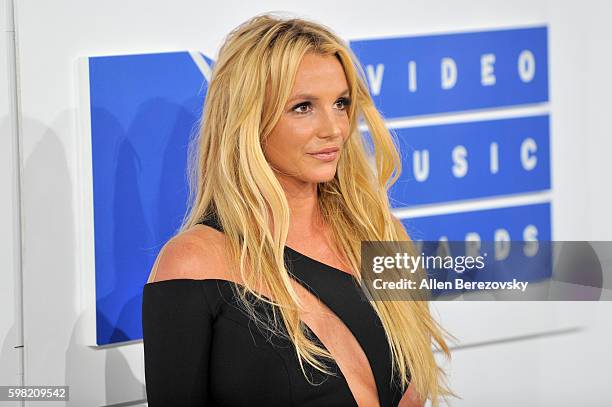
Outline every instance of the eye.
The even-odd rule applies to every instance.
[[[349,105],[350,107],[351,102],[350,98],[344,97],[341,98],[337,100],[336,105],[340,104],[341,106],[340,110],[345,110]]]
[[[309,102],[304,102],[297,105],[292,108],[293,111],[299,114],[304,114],[309,112],[310,110],[307,109],[311,108],[311,103]]]

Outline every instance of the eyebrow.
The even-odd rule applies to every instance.
[[[297,99],[315,100],[319,100],[320,99],[316,96],[306,93],[301,93],[291,97],[287,102],[291,102]],[[345,90],[341,92],[338,96],[339,97],[350,94],[349,93],[349,89],[345,89]]]

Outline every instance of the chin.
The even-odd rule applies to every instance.
[[[336,174],[335,170],[332,172],[322,174],[318,174],[315,176],[311,177],[311,182],[316,183],[324,183],[333,180]]]
[[[329,164],[318,168],[309,166],[303,166],[295,171],[296,175],[297,173],[296,178],[303,182],[316,184],[319,183],[324,183],[333,180],[336,175],[337,171],[337,165],[329,165]]]

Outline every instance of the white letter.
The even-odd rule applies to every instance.
[[[494,69],[493,65],[495,62],[495,54],[483,54],[481,57],[481,84],[484,86],[490,86],[496,84],[496,79],[494,73]]]
[[[421,151],[417,150],[413,152],[413,171],[415,179],[420,182],[427,180],[429,172],[429,157],[428,150],[423,150]]]
[[[523,239],[525,242],[523,249],[524,254],[528,257],[533,257],[538,251],[538,243],[537,239],[538,231],[535,226],[530,224],[526,226],[523,232]]]
[[[416,62],[414,61],[409,61],[408,68],[409,72],[408,81],[408,87],[410,92],[412,93],[416,92],[417,88],[416,75]]]
[[[382,83],[384,68],[384,64],[377,64],[375,73],[372,65],[367,65],[366,70],[371,89],[373,95],[379,95]]]
[[[451,89],[455,85],[457,78],[457,68],[455,62],[452,58],[443,58],[441,62],[441,83],[442,89]]]
[[[535,75],[535,58],[532,52],[528,50],[523,50],[519,56],[518,63],[518,69],[519,75],[522,81],[526,83],[531,81]]]
[[[376,273],[380,273],[385,269],[381,266],[383,259],[384,261],[384,257],[380,256],[375,256],[373,259],[373,272]]]
[[[537,145],[535,141],[531,138],[526,138],[521,145],[521,162],[524,169],[528,171],[532,170],[536,166],[537,162],[537,156],[534,154],[537,150]]]
[[[452,157],[454,164],[452,168],[452,171],[455,177],[461,178],[467,174],[468,168],[468,164],[465,158],[467,155],[467,151],[465,147],[460,144],[453,149],[452,153]]]
[[[507,258],[510,251],[510,237],[509,232],[505,229],[501,228],[495,230],[494,234],[495,248],[495,260],[503,260]]]
[[[496,142],[494,142],[490,144],[490,172],[491,174],[495,174],[498,172],[499,168],[498,146]]]

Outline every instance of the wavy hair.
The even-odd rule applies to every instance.
[[[387,190],[399,178],[401,161],[394,139],[386,127],[369,94],[363,70],[349,47],[325,26],[305,20],[264,14],[248,20],[228,34],[219,52],[208,88],[200,129],[190,151],[190,194],[189,207],[180,231],[185,231],[210,216],[216,216],[226,235],[231,274],[244,282],[237,290],[242,304],[254,320],[261,322],[247,294],[273,305],[274,315],[265,323],[274,333],[288,337],[294,346],[304,374],[303,360],[321,372],[331,373],[319,359],[332,358],[329,352],[309,338],[299,315],[300,301],[291,284],[291,278],[284,262],[284,249],[288,232],[290,213],[285,193],[264,155],[262,145],[279,120],[290,94],[299,63],[306,53],[336,56],[344,69],[352,102],[348,109],[349,135],[338,163],[336,175],[331,181],[318,184],[318,202],[321,213],[332,230],[337,250],[344,255],[355,272],[354,279],[359,282],[361,241],[410,241],[406,231],[390,212]],[[421,400],[429,399],[434,405],[451,393],[446,384],[444,373],[435,361],[432,345],[450,357],[443,330],[431,316],[428,301],[393,301],[389,297],[388,301],[369,301],[383,324],[391,354],[393,371],[404,390],[411,382]],[[368,127],[369,143],[358,127],[361,119]],[[271,300],[256,291],[257,286],[272,294]]]

